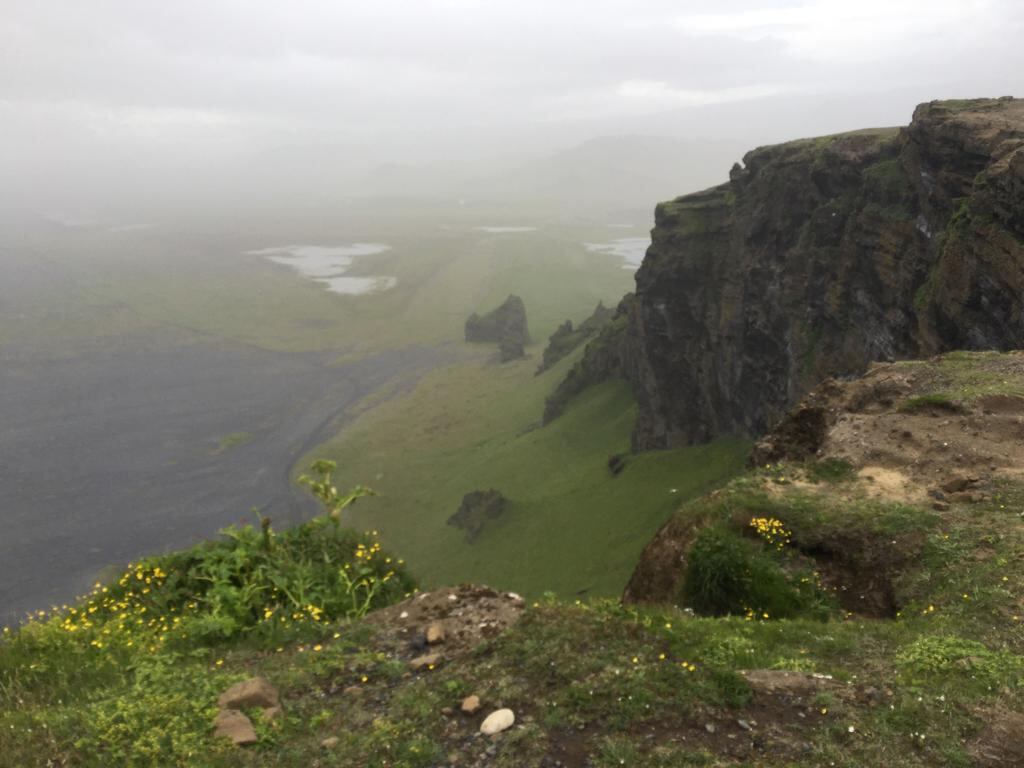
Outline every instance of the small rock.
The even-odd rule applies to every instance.
[[[256,743],[258,738],[251,721],[245,714],[235,709],[224,709],[219,711],[214,720],[215,735],[230,739],[234,744],[239,746]]]
[[[445,627],[442,622],[434,622],[427,627],[425,635],[426,644],[432,645],[442,643],[444,642],[446,636]]]
[[[463,700],[461,704],[461,711],[466,714],[469,715],[475,714],[481,707],[481,703],[480,698],[476,695],[470,695]]]
[[[363,695],[364,691],[362,687],[357,685],[350,685],[343,689],[342,693],[347,696],[354,697],[359,697]]]
[[[708,723],[704,726],[706,731],[710,734],[714,734],[717,730],[716,726],[712,723]]]
[[[488,715],[480,726],[480,733],[487,735],[494,735],[510,728],[515,723],[515,717],[512,709],[504,708],[495,711]]]
[[[320,743],[321,747],[325,749],[332,749],[337,746],[340,742],[339,737],[333,736],[322,739]]]
[[[941,489],[947,493],[956,493],[964,490],[971,484],[971,480],[968,478],[954,475],[941,485]]]
[[[746,731],[752,730],[750,723],[742,719],[738,719],[736,722],[739,727]]]
[[[932,503],[932,508],[937,511],[945,511],[950,508],[950,504],[945,501],[937,500]]]
[[[883,692],[874,686],[870,686],[864,690],[863,695],[867,703],[871,706],[877,706],[883,702],[884,698]]]
[[[440,662],[441,658],[440,654],[435,653],[416,657],[409,662],[409,668],[414,672],[422,671],[437,666]]]
[[[236,684],[227,689],[218,699],[218,705],[223,709],[241,709],[247,707],[273,708],[280,705],[279,691],[263,677],[254,677]]]
[[[455,714],[455,710],[451,707],[444,707],[441,711],[442,715],[449,717],[453,716]]]

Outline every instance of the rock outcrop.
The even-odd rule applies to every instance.
[[[599,302],[592,315],[574,328],[571,320],[566,320],[549,338],[549,342],[542,355],[542,361],[537,371],[538,375],[547,370],[601,330],[615,316],[615,310],[604,306],[603,302]]]
[[[511,294],[498,308],[482,316],[474,313],[465,321],[465,340],[469,342],[493,342],[498,344],[502,362],[525,357],[524,347],[530,340],[524,303],[520,297]]]
[[[632,294],[628,294],[618,305],[611,320],[605,322],[597,335],[588,343],[583,356],[571,369],[552,394],[546,400],[542,423],[547,424],[561,414],[567,404],[574,396],[590,386],[623,374],[630,366],[628,359],[630,352],[627,334],[630,314],[634,298]]]
[[[636,296],[629,313],[622,373],[631,383],[640,408],[633,438],[634,449],[650,449],[705,441],[724,434],[758,436],[774,424],[815,384],[827,377],[859,374],[872,361],[926,356],[951,349],[1006,349],[1024,346],[1024,101],[1005,98],[930,103],[919,106],[907,128],[866,130],[761,148],[748,153],[723,185],[657,205],[651,246],[636,277]],[[598,366],[588,351],[580,368]]]
[[[473,543],[480,534],[486,522],[498,518],[504,512],[507,502],[504,496],[498,491],[494,489],[483,491],[473,491],[464,496],[458,510],[447,520],[447,524],[464,530],[466,543]]]

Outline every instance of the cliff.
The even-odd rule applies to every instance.
[[[828,376],[857,374],[873,361],[926,356],[950,349],[1010,349],[1024,343],[1024,101],[1008,99],[928,103],[918,107],[908,128],[873,129],[755,149],[733,168],[729,183],[657,205],[651,246],[636,277],[636,294],[626,331],[628,350],[620,373],[630,381],[640,407],[632,441],[637,450],[705,441],[724,434],[755,436],[764,433],[817,382]]]

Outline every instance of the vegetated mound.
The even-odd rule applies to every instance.
[[[549,369],[560,360],[570,353],[603,328],[615,316],[615,310],[605,307],[603,302],[599,302],[593,313],[578,326],[574,328],[571,320],[566,320],[549,338],[549,342],[542,355],[542,361],[537,371],[538,375]]]
[[[1024,347],[1024,101],[1010,98],[928,103],[918,107],[908,127],[859,131],[754,149],[734,167],[729,183],[657,205],[651,245],[636,276],[636,294],[624,336],[629,351],[618,358],[639,403],[633,448],[648,449],[708,440],[721,434],[760,436],[826,376],[860,374],[872,361],[927,356],[953,349],[1010,349]],[[587,354],[579,367],[594,367]]]
[[[762,612],[813,613],[834,598],[844,610],[867,616],[894,616],[907,600],[900,588],[917,568],[925,532],[942,520],[934,512],[957,514],[964,504],[992,503],[1004,484],[1021,482],[1024,453],[1024,354],[954,352],[923,361],[875,364],[863,377],[848,381],[828,380],[812,392],[755,447],[750,461],[758,472],[682,509],[648,544],[624,594],[627,601],[673,602],[711,613]],[[764,542],[774,557],[764,558]]]
[[[447,520],[447,524],[464,530],[466,543],[472,544],[481,533],[487,521],[500,517],[505,510],[507,501],[501,493],[493,488],[485,491],[473,491],[464,496],[457,511]]]
[[[521,298],[511,294],[499,307],[482,316],[474,312],[465,322],[465,341],[470,342],[498,342],[502,363],[525,356],[524,346],[530,342],[525,307]]]

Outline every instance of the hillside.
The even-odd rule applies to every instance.
[[[494,347],[453,347],[455,361],[364,398],[335,438],[302,459],[313,475],[297,477],[323,505],[325,514],[281,532],[265,517],[197,547],[135,562],[73,604],[40,611],[0,636],[0,766],[379,767],[610,768],[623,765],[794,768],[885,766],[991,768],[1024,765],[1024,365],[1021,291],[1024,107],[1007,99],[924,104],[907,129],[864,131],[754,150],[727,185],[659,205],[652,244],[631,293],[590,339],[538,374],[544,336],[591,311],[581,289],[568,319],[549,298],[560,287],[536,268],[519,302],[536,334],[519,358],[502,363]],[[497,513],[474,521],[473,536],[447,523],[470,493],[498,491]],[[494,285],[474,292],[483,311],[508,294]],[[495,253],[544,263],[494,239]]]
[[[925,356],[952,349],[1009,349],[1024,346],[1024,218],[1024,101],[1009,99],[923,103],[907,128],[866,130],[754,149],[733,169],[728,183],[658,205],[650,249],[636,277],[636,292],[622,340],[627,349],[619,369],[631,385],[640,409],[632,440],[637,450],[705,441],[723,435],[759,436],[824,376],[861,373],[871,361]]]
[[[359,766],[725,766],[1011,766],[1024,760],[1019,737],[1024,720],[1024,537],[1020,418],[1024,410],[1024,357],[1018,355],[956,353],[936,360],[877,366],[863,380],[825,383],[758,449],[798,455],[753,468],[721,490],[686,504],[646,550],[625,601],[533,601],[481,587],[444,588],[421,593],[359,619],[340,602],[287,609],[301,557],[320,540],[372,584],[396,567],[371,536],[340,533],[325,522],[279,537],[264,551],[259,531],[237,531],[221,545],[139,563],[71,611],[43,616],[0,640],[0,765]],[[264,717],[259,697],[238,699],[255,726],[243,748],[213,733],[213,725],[231,686],[256,675],[268,679],[270,702],[283,709]],[[182,578],[217,566],[257,587],[263,572],[283,588],[267,593]],[[484,720],[499,709],[511,709],[515,724],[492,737],[479,733]],[[820,422],[818,449],[811,458],[791,425]],[[244,594],[254,609],[224,624],[229,596]],[[374,606],[400,599],[409,578],[400,572],[397,588],[376,595]],[[233,553],[246,552],[261,566],[248,575]]]

